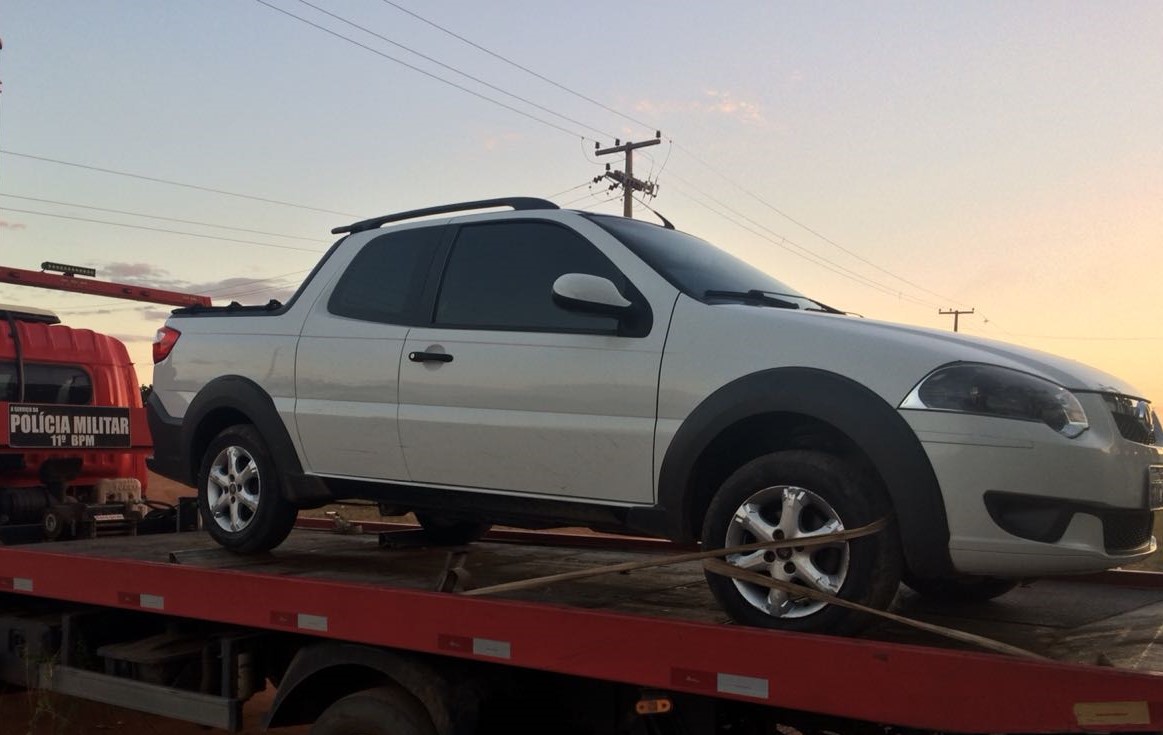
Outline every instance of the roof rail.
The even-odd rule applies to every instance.
[[[530,197],[504,197],[499,198],[458,203],[425,208],[387,215],[361,221],[345,226],[335,228],[331,230],[332,234],[355,233],[378,228],[384,224],[426,216],[497,207],[509,207],[516,211],[529,210],[560,209],[557,205],[547,200]]]

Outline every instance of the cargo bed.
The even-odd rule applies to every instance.
[[[377,524],[363,524],[364,534],[300,528],[273,553],[243,558],[218,548],[206,535],[194,533],[88,540],[0,549],[0,586],[7,606],[20,595],[145,611],[259,629],[293,631],[331,639],[505,664],[672,691],[697,693],[867,721],[945,731],[1014,732],[1085,730],[1158,730],[1163,723],[1163,649],[1158,643],[1163,625],[1163,587],[1157,574],[1123,572],[1076,579],[1035,582],[989,603],[955,606],[930,604],[902,588],[894,612],[1007,642],[1049,658],[1032,660],[977,651],[895,623],[877,624],[861,639],[773,632],[729,625],[709,595],[698,563],[596,577],[495,596],[477,597],[433,591],[446,572],[450,550],[382,547]],[[471,544],[463,561],[470,589],[675,551],[664,544],[546,533],[520,533]]]

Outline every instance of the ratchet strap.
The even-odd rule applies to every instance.
[[[723,557],[760,550],[822,546],[867,536],[882,530],[888,525],[888,518],[882,518],[864,526],[829,534],[758,542],[727,548],[690,552],[560,573],[477,588],[457,593],[466,596],[479,596],[537,588],[560,582],[699,561],[707,571],[748,583],[784,591],[797,598],[803,597],[861,612],[956,641],[969,644],[997,653],[1038,660],[1048,660],[1039,654],[989,638],[903,616],[856,603],[831,594],[740,568],[724,561]]]

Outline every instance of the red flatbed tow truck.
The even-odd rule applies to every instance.
[[[237,557],[196,532],[0,548],[1,670],[9,681],[229,729],[239,727],[242,701],[271,682],[277,689],[267,720],[270,727],[316,722],[314,733],[382,732],[364,726],[335,729],[352,712],[396,713],[397,733],[526,732],[868,732],[1159,732],[1163,727],[1162,575],[1125,572],[1034,583],[988,604],[939,607],[902,591],[894,611],[924,621],[986,635],[1046,657],[1017,657],[949,647],[940,638],[892,623],[878,624],[860,639],[776,632],[727,624],[709,598],[697,562],[583,579],[490,596],[469,596],[449,589],[450,577],[473,588],[665,554],[666,544],[546,532],[499,533],[460,549],[412,547],[409,532],[364,523],[359,532],[306,518],[283,546],[262,557]]]

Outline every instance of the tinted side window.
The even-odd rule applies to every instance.
[[[31,403],[42,403],[84,405],[92,401],[92,385],[89,375],[79,367],[63,365],[31,364],[25,363],[24,401]],[[0,362],[0,400],[10,402],[19,400],[17,365],[12,362]]]
[[[429,227],[401,231],[384,235],[369,242],[352,261],[336,286],[328,302],[328,309],[332,314],[368,321],[400,323],[407,320],[422,291],[427,273],[442,229]]]
[[[513,330],[616,333],[617,318],[582,314],[565,310],[555,304],[552,297],[552,285],[558,277],[567,273],[585,273],[609,278],[625,295],[626,279],[600,251],[584,238],[568,228],[545,222],[506,222],[461,227],[444,274],[436,311],[436,323],[443,326]]]

